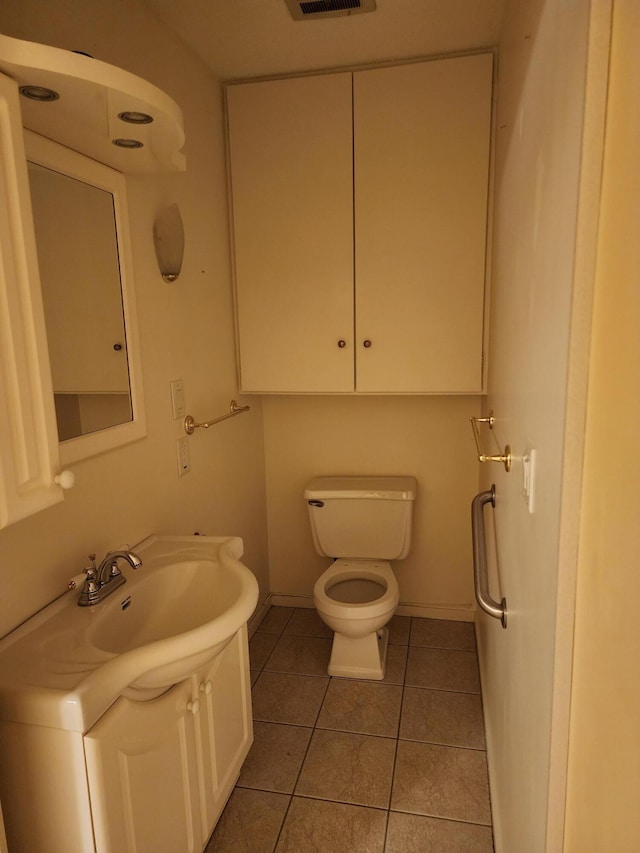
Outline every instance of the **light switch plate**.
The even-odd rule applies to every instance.
[[[173,418],[176,419],[185,417],[186,413],[184,394],[184,387],[181,379],[170,381],[170,388],[172,407]]]
[[[528,509],[529,513],[533,513],[535,509],[535,476],[536,450],[528,446],[525,451],[522,458],[523,482],[523,495],[528,505]]]

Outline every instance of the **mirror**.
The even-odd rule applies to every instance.
[[[61,457],[66,464],[142,437],[145,433],[138,369],[134,303],[130,289],[131,278],[124,178],[120,173],[34,134],[25,132],[30,190],[45,317]]]
[[[109,192],[33,162],[27,163],[42,290],[59,440],[63,441],[130,421],[132,416],[116,231],[112,196]]]

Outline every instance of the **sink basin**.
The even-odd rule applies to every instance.
[[[125,565],[120,566],[127,582],[100,603],[89,607],[77,607],[78,590],[65,594],[0,642],[0,719],[86,732],[118,696],[143,700],[152,699],[189,676],[220,653],[253,612],[258,600],[258,585],[251,571],[240,561],[243,551],[242,540],[236,537],[150,537],[132,549],[142,558],[143,566],[135,571]]]

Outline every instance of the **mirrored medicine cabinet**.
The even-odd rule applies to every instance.
[[[143,437],[145,429],[131,257],[125,175],[185,170],[182,110],[169,96],[141,78],[91,57],[0,35],[0,258],[0,529],[59,502],[74,479],[60,468]]]
[[[145,431],[127,208],[125,179],[120,173],[29,131],[24,131],[31,200],[57,425],[62,463],[69,464],[144,436]]]

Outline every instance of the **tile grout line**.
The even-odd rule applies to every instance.
[[[402,719],[402,715],[404,704],[407,671],[412,628],[413,622],[413,617],[409,617],[408,643],[402,682],[402,688],[401,699],[396,732],[396,741],[394,755],[393,765],[391,769],[391,774],[388,805],[382,851],[384,852],[387,848],[387,844],[389,832],[389,826],[390,820],[396,769],[400,739],[400,730]]]
[[[408,617],[410,621],[408,634],[407,651],[404,663],[402,681],[400,685],[402,693],[395,738],[395,746],[393,766],[391,772],[388,806],[384,808],[308,795],[296,794],[296,789],[316,731],[334,731],[389,739],[388,736],[367,733],[353,732],[346,729],[327,729],[317,726],[332,678],[308,673],[266,669],[267,663],[279,641],[285,634],[286,629],[291,623],[297,608],[293,607],[280,632],[269,632],[277,637],[273,648],[258,671],[258,677],[265,672],[271,672],[302,677],[323,678],[328,679],[312,726],[264,720],[253,720],[283,726],[292,726],[311,730],[311,734],[305,750],[273,849],[277,849],[294,797],[322,802],[331,802],[359,808],[371,808],[386,812],[385,828],[382,849],[386,850],[388,839],[390,815],[398,753],[400,742],[424,743],[445,748],[465,749],[476,752],[486,752],[486,744],[484,749],[473,747],[441,743],[437,741],[424,741],[400,737],[400,731],[407,688],[473,696],[482,696],[481,691],[455,690],[419,685],[411,685],[406,683],[409,658],[411,648],[425,648],[437,650],[458,652],[463,651],[473,654],[477,660],[477,647],[472,650],[429,645],[416,645],[411,642],[413,631],[413,617]],[[465,823],[470,825],[487,826],[492,829],[491,823],[487,824],[435,815],[423,815],[419,812],[415,812],[398,809],[396,813],[427,817],[454,823]],[[291,631],[287,636],[302,638],[328,639],[314,634],[299,634]],[[371,683],[371,679],[356,679],[365,683]],[[482,723],[484,732],[484,708],[482,708]],[[404,642],[389,645],[405,646]],[[253,789],[273,793],[267,789]],[[380,681],[372,683],[389,683]]]

